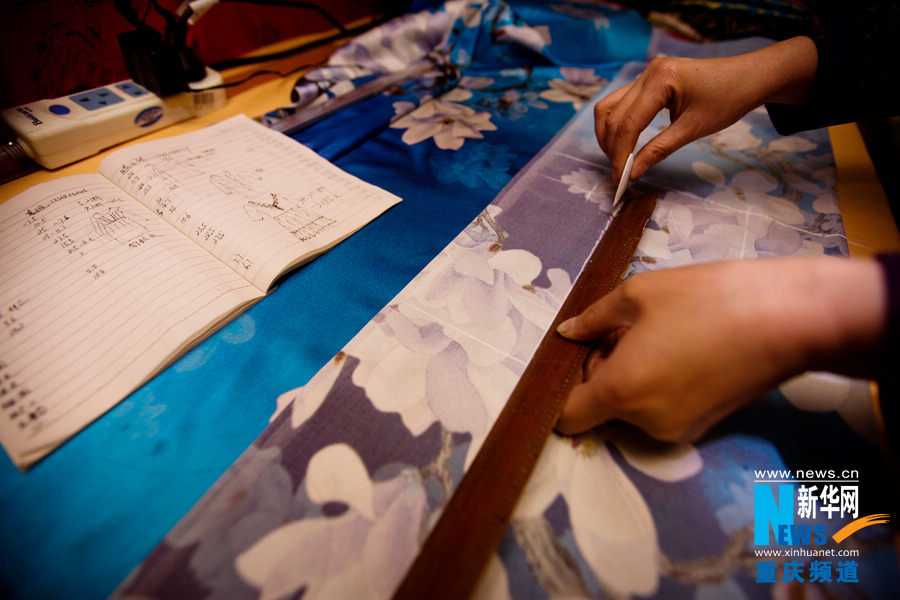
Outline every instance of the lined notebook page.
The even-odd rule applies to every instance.
[[[183,349],[185,340],[209,329],[211,323],[262,296],[261,292],[100,175],[82,175],[38,185],[0,205],[0,441],[18,467],[23,468],[37,460],[114,405]]]
[[[116,151],[101,164],[100,172],[264,291],[287,267],[295,265],[336,244],[400,200],[395,196],[346,173],[299,143],[242,115],[212,126],[173,138],[150,142]]]

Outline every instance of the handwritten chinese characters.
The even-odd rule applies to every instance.
[[[99,174],[72,176],[42,183],[0,204],[0,348],[6,392],[0,410],[0,441],[18,466],[27,467],[117,403],[143,381],[222,324],[262,297],[280,275],[322,252],[370,221],[400,199],[350,176],[291,139],[241,116],[182,136],[143,143],[117,150],[101,163]]]

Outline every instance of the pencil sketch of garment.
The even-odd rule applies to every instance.
[[[107,235],[124,245],[146,233],[147,229],[142,225],[125,215],[124,210],[120,207],[110,207],[105,214],[94,213],[91,218],[91,222],[96,232],[101,235]]]
[[[314,238],[321,232],[335,223],[334,220],[300,207],[294,207],[274,219],[301,241],[306,241]]]

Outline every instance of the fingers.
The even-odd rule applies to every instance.
[[[662,109],[667,108],[672,100],[672,90],[668,69],[660,66],[661,62],[655,59],[640,77],[633,82],[617,90],[598,102],[594,107],[595,125],[595,132],[600,146],[610,159],[613,169],[613,180],[619,180],[628,155],[635,148],[640,135]],[[635,168],[630,179],[636,179],[651,166],[673,151],[673,149],[661,155],[657,152],[639,152],[635,159]]]
[[[661,386],[664,382],[656,380],[651,373],[638,369],[640,383],[634,388],[635,381],[626,374],[633,366],[627,364],[628,359],[614,349],[610,355],[593,359],[585,370],[585,379],[572,387],[564,403],[555,427],[559,434],[574,436],[615,420],[634,425],[660,441],[675,442],[694,441],[726,413],[711,417],[689,402],[677,402],[677,396],[670,396]]]
[[[614,181],[618,181],[621,177],[628,154],[636,147],[639,136],[653,118],[655,112],[647,118],[643,118],[640,105],[635,105],[642,93],[642,87],[640,79],[632,84],[620,89],[623,93],[617,98],[611,99],[616,103],[599,104],[595,106],[595,128],[600,146],[610,159],[613,170],[612,176]]]
[[[569,318],[557,327],[558,333],[564,337],[577,341],[587,341],[596,340],[608,336],[629,325],[633,318],[635,311],[634,306],[623,297],[621,286],[591,305],[579,315]]]
[[[587,308],[584,312],[562,323],[557,329],[560,334],[570,339],[582,341],[598,340],[583,366],[583,381],[575,385],[569,394],[556,427],[559,432],[568,435],[573,435],[590,429],[615,417],[608,403],[603,402],[603,383],[608,380],[604,373],[608,359],[614,351],[619,334],[631,320],[631,312],[618,293],[621,288],[618,288]]]
[[[639,178],[651,167],[659,163],[677,150],[690,143],[700,136],[682,121],[676,121],[662,131],[643,146],[635,156],[631,176],[632,180]]]
[[[565,435],[575,435],[581,433],[608,421],[615,417],[608,403],[604,403],[602,398],[598,397],[597,381],[592,377],[588,381],[576,384],[570,392],[556,425],[556,430]]]
[[[629,89],[634,86],[635,81],[607,95],[594,105],[594,125],[596,138],[601,149],[611,161],[613,169],[613,180],[617,182],[627,155],[634,146],[627,147],[626,144],[609,146],[608,139],[615,139],[615,133],[618,129],[618,125],[616,109]]]

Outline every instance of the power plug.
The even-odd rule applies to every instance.
[[[124,81],[59,98],[42,100],[0,111],[0,119],[15,138],[10,142],[16,145],[29,157],[47,169],[54,169],[95,154],[107,148],[192,117],[210,112],[225,105],[226,97],[224,88],[205,89],[223,83],[220,74],[207,67],[206,77],[189,85],[190,91],[161,98],[131,80]]]

